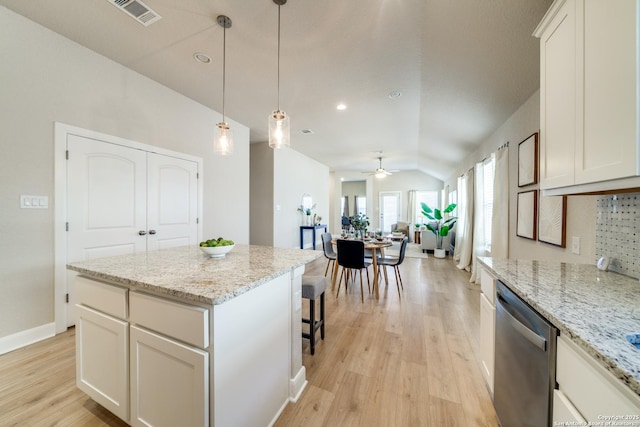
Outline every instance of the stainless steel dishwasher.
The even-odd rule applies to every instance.
[[[496,318],[494,403],[499,421],[502,427],[539,427],[550,426],[552,397],[555,384],[555,369],[557,329],[542,317],[501,282],[497,280],[496,289]]]

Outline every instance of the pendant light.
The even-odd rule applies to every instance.
[[[285,4],[287,0],[272,0],[278,7],[278,39],[277,74],[277,91],[278,95],[277,100],[277,109],[272,112],[269,116],[269,146],[272,148],[281,148],[290,146],[290,118],[285,112],[280,110],[280,35],[280,7]]]
[[[233,153],[233,144],[232,131],[225,119],[225,96],[226,74],[226,29],[231,27],[232,23],[231,19],[223,15],[217,16],[217,23],[223,27],[223,59],[222,63],[223,67],[222,96],[222,121],[216,125],[216,129],[215,133],[213,146],[214,154],[225,156]]]

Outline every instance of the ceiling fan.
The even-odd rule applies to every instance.
[[[379,163],[379,167],[374,171],[370,171],[364,172],[362,173],[367,173],[371,175],[375,175],[375,177],[380,179],[399,171],[398,169],[387,170],[382,167],[382,157],[378,157]]]

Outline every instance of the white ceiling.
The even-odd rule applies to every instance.
[[[388,169],[421,170],[442,180],[539,87],[539,43],[531,34],[552,0],[290,0],[281,9],[282,19],[280,108],[291,115],[291,147],[329,166],[333,170],[358,171],[376,169],[378,151],[383,151],[383,166]],[[146,28],[105,0],[0,0],[0,4],[217,111],[222,111],[222,30],[215,18],[222,13],[234,21],[227,33],[226,116],[250,127],[252,142],[267,141],[267,115],[277,107],[277,7],[272,0],[142,0],[163,18]],[[194,61],[194,52],[204,52],[214,59],[208,66]],[[402,91],[401,98],[389,99],[390,91]],[[335,110],[340,101],[349,107],[343,111]],[[302,129],[312,129],[314,134],[302,135]]]

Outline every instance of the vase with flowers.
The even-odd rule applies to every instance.
[[[356,215],[349,217],[351,224],[358,234],[363,237],[366,235],[367,228],[370,224],[369,219],[365,214],[358,213]]]
[[[305,219],[304,221],[305,225],[309,226],[313,225],[313,218],[312,220],[313,211],[312,211],[316,206],[316,204],[314,204],[310,207],[306,207],[302,205],[299,206],[297,210],[302,213],[303,213]]]

